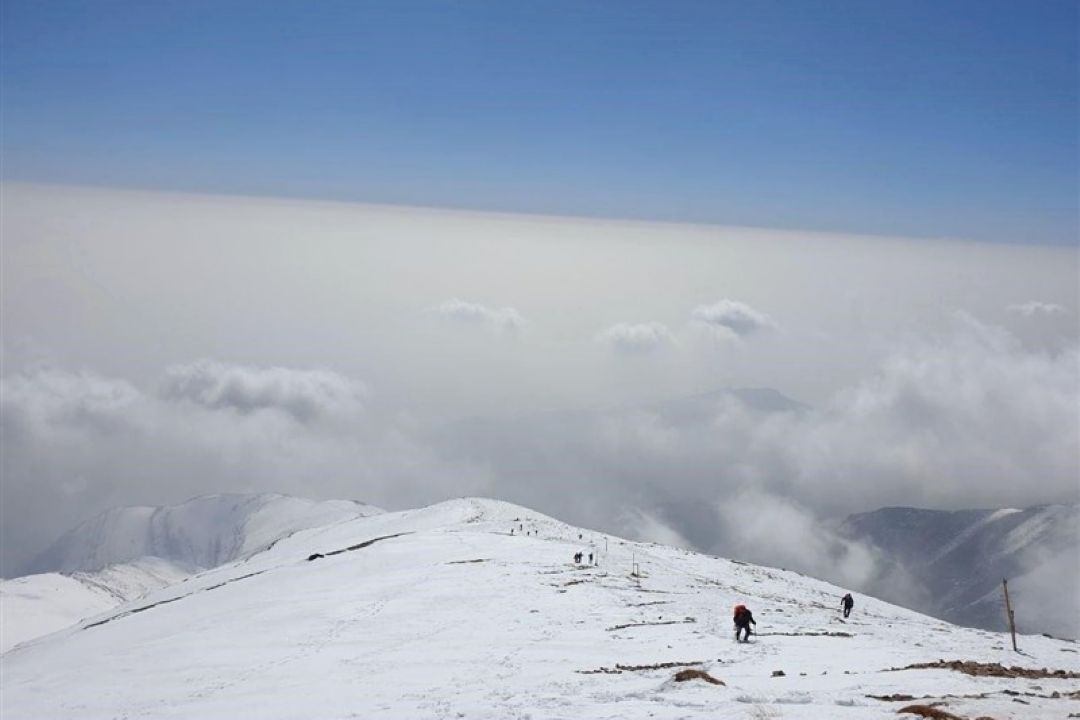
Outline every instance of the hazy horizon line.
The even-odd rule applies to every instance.
[[[1080,235],[1072,241],[1034,240],[998,240],[948,235],[901,235],[868,231],[843,230],[757,225],[689,220],[663,219],[643,217],[572,214],[431,204],[413,204],[405,202],[371,201],[356,199],[232,191],[216,191],[118,185],[103,183],[59,182],[15,179],[0,179],[0,191],[11,185],[31,189],[53,189],[102,193],[109,192],[210,199],[227,199],[269,202],[285,205],[326,205],[399,212],[431,214],[449,214],[467,217],[495,219],[567,222],[617,226],[649,227],[653,226],[746,231],[787,235],[812,235],[830,238],[842,237],[884,241],[902,241],[922,243],[940,242],[967,245],[1013,247],[1080,248]],[[2,196],[0,196],[0,213],[3,209]]]

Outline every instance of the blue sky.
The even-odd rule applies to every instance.
[[[1078,5],[1070,1],[1012,2],[499,2],[97,2],[5,0],[2,5],[3,179],[348,200],[1000,241],[1078,243]]]

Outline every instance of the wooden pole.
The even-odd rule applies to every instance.
[[[1008,622],[1011,634],[1013,649],[1018,652],[1016,637],[1014,617],[1014,612],[1011,606],[1008,592],[1007,579],[1003,579],[1003,589]]]

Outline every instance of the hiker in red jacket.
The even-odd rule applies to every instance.
[[[740,642],[747,642],[751,632],[750,627],[751,623],[756,626],[756,622],[753,618],[752,614],[744,604],[735,605],[733,621],[734,620],[736,640]],[[740,631],[744,632],[743,638],[740,641]]]

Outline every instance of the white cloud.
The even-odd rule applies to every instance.
[[[141,393],[128,382],[87,372],[74,373],[43,367],[31,371],[14,374],[0,379],[0,417],[5,435],[33,432],[42,433],[65,430],[74,427],[83,427],[97,432],[114,430],[130,422],[132,413],[141,399]]]
[[[429,309],[429,311],[449,319],[465,323],[488,326],[503,331],[517,331],[524,326],[525,320],[517,310],[511,307],[491,308],[482,304],[453,298]]]
[[[851,586],[862,586],[873,576],[877,561],[869,547],[843,539],[832,529],[818,520],[812,510],[789,499],[770,494],[753,487],[745,487],[716,503],[718,517],[725,528],[728,547],[733,556],[814,574]]]
[[[1022,505],[1078,499],[1077,408],[1076,249],[925,242],[665,225],[496,216],[91,190],[5,188],[3,342],[2,552],[31,552],[75,521],[115,503],[164,503],[206,492],[257,490],[364,499],[393,509],[464,494],[493,494],[587,526],[620,530],[622,507],[640,507],[701,549],[728,554],[739,525],[721,529],[714,506],[749,487],[807,512],[813,521],[893,503],[939,507]],[[603,362],[592,339],[615,319],[669,319],[682,313],[687,322],[668,326],[688,347],[700,333],[704,352],[664,352],[636,364]],[[727,388],[776,387],[815,406],[796,413],[751,412],[734,400],[676,403],[678,413],[643,403]],[[14,374],[26,338],[62,367],[108,369],[108,377],[64,372]],[[984,317],[1009,314],[1024,344],[972,323],[946,328],[946,307],[966,307]],[[378,394],[364,401],[358,381],[275,374],[269,366],[334,368],[371,379]],[[256,369],[188,367],[155,383],[146,381],[170,363],[207,356],[248,359]],[[1033,305],[1031,318],[1005,307],[1034,298],[1061,304],[1066,312]],[[744,339],[715,354],[714,339]],[[478,343],[469,326],[501,341]],[[453,427],[453,418],[496,418]]]
[[[464,494],[488,494],[529,505],[579,524],[822,574],[841,582],[897,587],[903,579],[885,577],[864,548],[842,546],[824,520],[889,504],[949,508],[1029,505],[1077,500],[1076,477],[1080,476],[1080,352],[1075,345],[1060,353],[1032,352],[1004,330],[959,314],[947,335],[903,343],[874,371],[821,406],[798,412],[761,413],[736,401],[701,404],[698,412],[670,417],[659,406],[498,418],[437,427],[363,409],[361,384],[333,372],[235,366],[209,361],[171,367],[158,394],[147,394],[125,380],[48,369],[3,378],[3,533],[10,558],[38,548],[85,515],[121,501],[167,502],[211,491],[269,490],[327,497],[351,497],[393,508]]]
[[[1020,506],[1080,500],[1075,478],[1080,477],[1080,356],[1075,345],[1058,354],[1028,351],[1007,331],[958,314],[948,332],[937,338],[901,342],[878,368],[819,407],[793,412],[756,413],[737,400],[698,405],[700,412],[667,416],[661,407],[534,416],[518,420],[463,427],[444,444],[445,453],[461,452],[486,464],[502,497],[537,506],[568,520],[628,531],[627,518],[638,520],[638,538],[681,537],[706,551],[818,574],[835,581],[872,588],[916,601],[919,588],[892,568],[881,567],[870,548],[845,545],[830,529],[829,520],[870,508],[905,505],[947,509]],[[619,510],[627,506],[647,509],[641,516]]]
[[[300,370],[278,367],[260,368],[202,360],[193,363],[169,367],[161,392],[169,400],[185,400],[213,409],[232,409],[242,414],[265,410],[279,410],[302,422],[306,422],[329,415],[348,415],[360,412],[366,392],[361,383],[328,370]]]
[[[640,354],[647,353],[675,344],[675,339],[664,323],[654,322],[632,324],[628,323],[618,323],[603,331],[597,338],[617,351],[630,354]]]
[[[722,299],[715,303],[696,307],[691,314],[691,320],[702,324],[729,336],[744,337],[769,329],[775,328],[775,324],[769,316],[742,302],[726,299]]]
[[[631,538],[641,541],[689,549],[693,549],[693,544],[666,523],[657,518],[655,514],[647,512],[638,508],[631,508],[624,511],[621,521],[623,532]]]
[[[939,341],[916,341],[886,359],[878,372],[839,394],[787,443],[793,468],[790,488],[827,482],[864,507],[887,504],[962,507],[975,502],[985,506],[1028,505],[1076,495],[1075,477],[1080,476],[1080,385],[1078,349],[1075,345],[1055,355],[1026,351],[1014,337],[1001,328],[985,325],[968,316],[958,315],[952,335]]]
[[[1080,603],[1080,547],[1073,545],[1056,551],[1034,550],[1025,553],[1023,564],[1029,571],[1010,583],[1013,590],[1017,624],[1019,631],[1030,632],[1035,629],[1053,628],[1055,633],[1065,637],[1074,638],[1080,637],[1080,616],[1076,613]]]
[[[330,371],[236,366],[208,360],[169,368],[158,393],[147,393],[127,381],[93,374],[40,368],[0,379],[0,426],[5,444],[0,463],[4,502],[0,503],[1,565],[7,575],[77,522],[116,504],[177,502],[199,494],[215,492],[282,492],[312,497],[361,499],[391,507],[415,506],[457,494],[485,494],[487,475],[467,461],[444,462],[422,443],[409,418],[396,414],[377,416],[362,408],[363,388],[358,381]]]
[[[1006,308],[1011,312],[1017,313],[1027,317],[1031,317],[1039,315],[1050,316],[1055,315],[1066,314],[1066,309],[1061,305],[1032,300],[1024,303],[1011,305]]]

